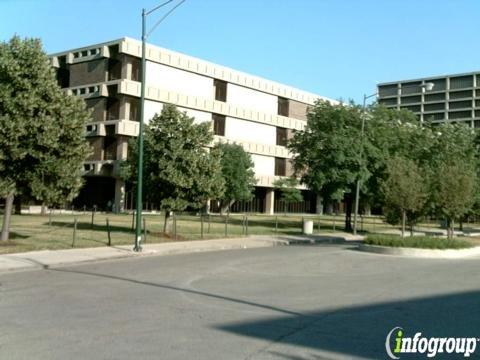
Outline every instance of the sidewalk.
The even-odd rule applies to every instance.
[[[311,244],[318,243],[327,244],[358,240],[362,237],[355,237],[351,234],[341,233],[331,234],[304,236],[280,235],[275,237],[271,236],[253,236],[246,238],[236,238],[159,243],[146,244],[141,252],[134,252],[131,245],[108,247],[103,247],[55,250],[47,250],[19,253],[0,255],[0,273],[8,271],[32,270],[79,263],[133,257],[168,255],[199,252],[268,247],[298,244]]]

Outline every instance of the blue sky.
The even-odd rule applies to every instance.
[[[194,0],[187,0],[149,37],[151,43],[333,98],[361,100],[364,93],[373,93],[378,82],[480,70],[480,1],[476,0]],[[126,36],[140,38],[141,7],[151,8],[163,1],[156,0],[0,0],[0,40],[7,40],[14,34],[42,38],[46,51],[50,53]],[[163,14],[151,14],[150,25]]]

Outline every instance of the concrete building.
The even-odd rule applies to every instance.
[[[307,109],[315,100],[323,97],[155,46],[147,45],[145,123],[161,110],[164,103],[172,103],[199,122],[211,122],[216,141],[234,142],[242,145],[252,158],[257,181],[255,210],[273,214],[275,206],[275,193],[271,185],[276,177],[292,175],[291,156],[285,145],[295,130],[304,129]],[[137,136],[139,127],[141,42],[127,38],[112,41],[57,53],[50,56],[52,64],[57,70],[58,81],[70,94],[81,97],[92,110],[93,121],[86,126],[86,136],[93,149],[93,154],[84,165],[86,184],[76,201],[78,205],[98,205],[101,209],[114,201],[117,210],[134,208],[133,190],[119,178],[119,162],[127,156],[129,138]],[[308,207],[302,210],[309,212],[315,212],[315,196],[305,191]]]
[[[417,114],[421,121],[435,124],[445,122],[461,122],[476,128],[480,127],[480,72],[428,77],[410,80],[405,80],[378,84],[378,102],[390,108],[402,109],[402,108],[410,110]],[[423,91],[420,85],[433,82],[434,86],[433,89],[427,92]]]

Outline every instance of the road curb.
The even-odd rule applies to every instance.
[[[358,246],[358,250],[371,253],[385,255],[404,256],[408,257],[425,258],[459,259],[480,256],[480,246],[464,249],[448,249],[444,250],[438,249],[427,249],[405,248],[390,247],[374,245],[360,244]]]
[[[0,255],[0,273],[30,270],[46,269],[51,267],[71,265],[91,262],[151,256],[160,256],[228,250],[269,247],[289,245],[280,240],[276,241],[275,239],[257,237],[259,238],[239,238],[189,241],[149,244],[145,246],[143,252],[134,252],[131,246],[103,247],[73,249],[47,250]]]

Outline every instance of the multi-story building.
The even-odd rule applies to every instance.
[[[159,113],[164,103],[172,103],[199,122],[211,122],[216,141],[234,142],[242,145],[252,158],[257,182],[255,194],[257,210],[272,213],[275,206],[275,193],[271,184],[278,177],[292,175],[291,155],[285,146],[294,131],[304,129],[308,105],[323,97],[155,46],[146,45],[146,96],[144,120],[147,124],[155,113]],[[114,203],[117,210],[133,207],[133,190],[119,178],[119,162],[127,156],[129,138],[137,136],[139,130],[141,42],[128,38],[116,40],[50,55],[52,64],[57,70],[58,81],[69,93],[83,98],[92,112],[92,122],[87,125],[85,132],[94,152],[84,165],[86,183],[76,201],[78,205],[106,207],[108,203]],[[308,211],[315,211],[315,197],[306,190],[305,197],[310,200]]]
[[[427,77],[419,79],[405,80],[378,84],[378,97],[379,103],[391,108],[412,110],[422,122],[429,122],[433,124],[445,122],[462,122],[476,128],[480,127],[480,72],[473,72],[471,73],[466,73],[442,76]],[[424,91],[425,87],[421,86],[431,82],[435,86],[429,91]]]

